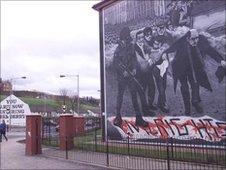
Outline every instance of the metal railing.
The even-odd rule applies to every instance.
[[[89,118],[89,126],[84,133],[69,137],[65,137],[66,141],[73,140],[74,148],[63,151],[59,149],[59,144],[60,138],[55,136],[42,140],[45,147],[43,153],[50,156],[60,157],[81,162],[85,162],[112,167],[127,169],[193,169],[226,169],[226,146],[222,143],[211,144],[203,141],[188,140],[190,141],[176,140],[171,138],[167,139],[156,140],[152,142],[145,142],[132,140],[128,137],[127,139],[118,141],[106,139],[106,141],[102,141],[102,128],[98,125],[100,121],[96,119]]]

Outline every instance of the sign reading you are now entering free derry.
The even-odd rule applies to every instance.
[[[30,114],[31,112],[29,106],[17,97],[13,95],[10,95],[2,101],[1,100],[0,107],[0,117],[1,121],[3,118],[6,122],[6,124],[10,124],[10,116],[11,118],[11,125],[20,126],[25,126],[26,122],[26,115]]]

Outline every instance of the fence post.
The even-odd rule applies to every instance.
[[[68,140],[66,135],[66,141],[65,142],[66,146],[65,147],[66,155],[66,159],[68,159]]]
[[[95,152],[97,149],[97,133],[96,132],[97,128],[95,126],[95,132],[94,130],[95,134]]]
[[[129,157],[130,155],[130,148],[129,135],[127,137],[127,151]]]
[[[50,118],[48,118],[48,141],[50,146],[51,141],[50,143],[51,139],[51,129],[50,125],[51,121],[50,123]]]
[[[105,117],[106,116],[102,115],[101,120],[101,127],[102,131],[101,129],[102,133],[102,142],[106,142],[105,139]]]
[[[108,167],[109,165],[109,152],[108,139],[108,134],[107,137],[107,141],[106,146],[107,144],[106,148],[107,146],[106,151],[107,149],[106,153],[107,155],[106,156],[107,160],[106,158],[107,164]]]
[[[170,162],[169,149],[169,138],[167,138],[167,169],[170,170]]]
[[[173,138],[171,136],[170,140],[171,148],[171,153],[172,159],[174,159],[174,155],[173,146]]]

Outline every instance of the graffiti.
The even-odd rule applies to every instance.
[[[146,117],[145,119],[148,123],[148,127],[135,126],[135,117],[123,117],[123,122],[121,126],[117,126],[113,125],[114,117],[110,117],[108,120],[119,132],[124,139],[128,137],[132,139],[151,139],[160,138],[164,139],[173,137],[172,138],[184,140],[197,139],[201,139],[212,142],[218,142],[226,138],[226,122],[220,121],[207,116],[197,118],[187,117],[183,116],[179,117],[161,116],[163,117],[153,117],[155,118]]]

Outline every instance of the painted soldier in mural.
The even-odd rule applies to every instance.
[[[121,31],[119,36],[120,40],[118,45],[114,53],[113,63],[114,69],[117,72],[118,88],[116,108],[116,117],[114,120],[114,125],[118,126],[120,127],[122,123],[121,110],[123,100],[123,96],[127,86],[129,90],[131,95],[132,101],[136,116],[136,125],[139,126],[147,126],[147,122],[143,120],[141,113],[141,112],[137,98],[137,94],[139,94],[141,98],[143,97],[142,101],[144,102],[145,101],[143,93],[143,89],[141,85],[137,79],[136,73],[137,71],[137,61],[134,48],[134,44],[132,44],[132,39],[130,35],[130,30],[128,27],[124,27]]]
[[[226,64],[221,55],[212,47],[204,36],[199,34],[196,29],[192,29],[170,47],[165,51],[166,55],[172,52],[176,52],[175,57],[172,62],[172,69],[174,80],[174,90],[176,90],[178,79],[181,85],[180,89],[184,103],[185,115],[191,115],[191,103],[195,109],[197,113],[203,113],[203,108],[201,105],[200,90],[200,86],[212,92],[212,90],[207,74],[204,68],[204,62],[203,58],[207,55],[219,63],[225,68]],[[190,88],[188,87],[190,83]]]

